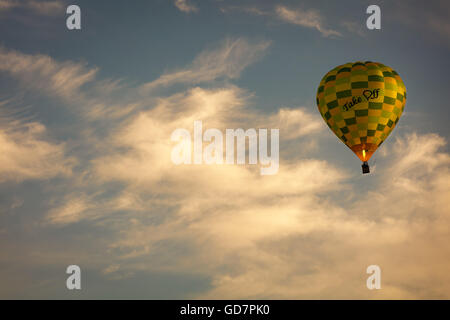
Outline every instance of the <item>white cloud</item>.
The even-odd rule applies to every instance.
[[[121,236],[111,247],[121,253],[122,268],[142,271],[149,267],[146,261],[152,261],[152,269],[176,272],[193,271],[213,277],[212,289],[198,297],[203,298],[407,298],[447,297],[450,278],[446,271],[450,265],[447,226],[450,221],[449,208],[450,190],[449,154],[439,150],[444,144],[443,138],[433,134],[420,136],[414,133],[395,142],[385,165],[369,178],[379,181],[368,191],[353,189],[351,177],[326,162],[313,159],[282,166],[278,175],[265,179],[243,167],[207,167],[173,168],[157,179],[144,175],[128,179],[129,191],[142,198],[155,190],[161,198],[177,208],[175,213],[159,224],[147,223],[140,217],[127,224]],[[383,273],[382,292],[373,292],[365,289],[365,268],[372,263],[380,265]],[[195,248],[195,255],[172,254],[158,244],[168,241],[175,244],[189,244]],[[147,202],[149,211],[153,212],[154,202]],[[351,198],[343,203],[338,198]],[[145,183],[147,178],[156,183]],[[411,289],[412,282],[417,290]],[[136,169],[129,166],[130,172]]]
[[[15,122],[6,124],[3,121],[0,125],[0,184],[9,181],[14,181],[19,182],[28,179],[49,179],[59,175],[66,176],[70,176],[72,172],[72,168],[75,163],[75,159],[66,157],[64,144],[58,144],[50,142],[45,139],[46,131],[45,126],[37,122],[33,122],[22,124]]]
[[[46,220],[50,223],[60,225],[65,225],[70,223],[77,222],[82,219],[82,214],[88,210],[91,206],[88,199],[84,196],[77,196],[66,199],[65,203],[59,207],[52,209],[49,213]]]
[[[50,97],[63,99],[64,105],[70,106],[73,111],[81,114],[88,119],[95,120],[106,118],[112,119],[125,117],[130,114],[153,102],[154,96],[149,95],[154,89],[179,83],[187,85],[202,83],[219,79],[236,79],[246,67],[255,62],[263,56],[270,44],[266,41],[251,43],[241,37],[237,39],[224,39],[217,48],[202,51],[188,67],[174,72],[164,74],[154,81],[145,84],[137,88],[131,88],[124,85],[123,81],[110,79],[100,80],[95,79],[99,68],[88,67],[85,63],[68,61],[64,62],[59,62],[46,55],[30,55],[0,47],[0,70],[19,80],[24,88],[41,93],[45,93]]]
[[[247,67],[262,57],[269,46],[271,42],[265,41],[251,43],[241,37],[237,39],[227,39],[221,43],[218,47],[210,50],[206,50],[199,54],[194,60],[191,65],[184,69],[164,74],[155,80],[142,86],[142,90],[147,90],[162,86],[167,86],[180,83],[196,84],[215,80],[219,78],[234,79],[240,76],[241,72]]]
[[[264,178],[250,166],[174,166],[170,160],[171,143],[169,134],[176,128],[192,129],[193,120],[203,120],[204,126],[220,128],[278,127],[282,130],[281,142],[306,137],[299,148],[308,143],[321,128],[319,119],[303,108],[292,109],[282,108],[275,114],[263,116],[247,108],[251,94],[233,86],[214,89],[195,88],[159,99],[153,108],[136,113],[112,131],[108,139],[102,142],[109,147],[95,155],[85,187],[98,188],[118,181],[123,189],[110,198],[71,194],[45,218],[52,225],[68,225],[84,220],[92,220],[104,227],[109,215],[118,211],[123,212],[120,216],[114,215],[114,223],[108,225],[120,236],[110,239],[109,253],[114,253],[121,274],[132,274],[137,271],[192,272],[213,278],[212,289],[197,297],[212,298],[401,298],[447,297],[450,279],[446,271],[449,264],[449,239],[445,227],[449,222],[449,154],[440,150],[446,141],[440,136],[412,134],[382,148],[391,148],[371,176],[372,186],[365,190],[357,189],[354,182],[355,177],[326,161],[312,158],[295,161],[281,158],[279,174]],[[382,291],[375,293],[365,289],[365,268],[371,264],[379,264],[383,271]],[[177,246],[192,248],[186,254],[176,250]],[[411,280],[418,290],[411,289]],[[417,261],[429,261],[425,265]]]
[[[67,99],[71,99],[81,94],[79,90],[81,86],[93,80],[97,72],[97,68],[88,69],[85,64],[72,62],[68,62],[60,63],[46,55],[30,55],[0,47],[0,71],[7,72],[12,76],[22,81],[23,85],[28,89],[33,88],[37,90],[45,91],[54,96],[60,96]]]
[[[46,55],[30,55],[0,47],[0,71],[19,81],[21,91],[31,91],[40,95],[44,94],[52,99],[59,99],[66,108],[75,113],[91,120],[106,118],[120,118],[125,116],[142,105],[143,101],[137,103],[135,97],[139,95],[138,93],[123,95],[124,88],[119,80],[96,80],[98,68],[88,67],[86,63],[69,61],[60,62]],[[132,89],[127,88],[128,94]]]
[[[178,167],[171,162],[170,157],[174,143],[170,141],[171,134],[175,129],[182,128],[192,131],[194,121],[202,120],[205,128],[219,128],[223,131],[227,128],[281,128],[282,141],[307,135],[311,136],[322,128],[320,117],[312,115],[304,109],[282,109],[277,113],[266,117],[245,108],[246,104],[250,97],[246,92],[236,87],[208,90],[200,88],[194,88],[183,94],[178,94],[165,98],[160,98],[156,107],[148,111],[142,112],[131,119],[111,137],[108,145],[117,147],[119,152],[94,160],[96,171],[102,180],[121,180],[135,184],[152,185],[163,179],[180,179],[186,183],[198,185],[203,182],[203,178],[198,178],[198,172],[204,170],[209,173],[199,175],[206,178],[205,190],[209,188],[209,180],[216,175],[219,180],[225,172],[229,172],[229,179],[238,178],[252,174],[252,168],[245,168],[233,167],[217,168],[213,166],[199,166],[199,169]],[[315,181],[315,177],[306,177],[310,182]],[[194,177],[188,174],[189,171],[197,173]],[[125,147],[129,152],[119,151]],[[249,180],[249,189],[253,181]],[[178,177],[185,173],[186,177]],[[292,191],[296,190],[292,184]],[[194,178],[198,181],[190,181]],[[309,184],[303,184],[304,188]],[[220,188],[226,188],[225,184]]]
[[[326,37],[333,36],[341,36],[340,32],[330,29],[326,28],[323,24],[323,19],[319,13],[315,10],[311,9],[307,10],[296,9],[296,10],[288,8],[284,6],[276,6],[276,12],[279,18],[289,23],[315,29],[319,31],[322,35]]]
[[[398,160],[390,169],[390,173],[395,177],[409,177],[412,179],[416,179],[431,172],[435,172],[436,168],[450,164],[450,159],[449,154],[438,152],[438,150],[446,145],[446,142],[444,138],[436,134],[419,135],[414,132],[403,140],[399,139],[396,141],[391,151],[397,156]]]
[[[198,10],[198,8],[197,7],[186,0],[175,0],[175,6],[181,11],[186,13],[197,12]]]
[[[216,277],[214,282],[215,288],[203,297],[240,298],[383,298],[448,298],[449,276],[446,271],[450,263],[447,226],[450,221],[449,207],[450,191],[449,155],[439,150],[443,145],[443,138],[432,134],[420,136],[414,134],[400,139],[395,143],[389,160],[374,190],[367,192],[353,190],[356,201],[346,205],[346,210],[335,201],[327,202],[314,201],[311,207],[302,207],[303,201],[296,199],[277,204],[273,209],[280,213],[295,212],[300,219],[289,223],[279,231],[272,234],[269,227],[254,228],[258,230],[268,230],[267,235],[250,246],[218,259],[224,261],[235,256],[233,269]],[[381,265],[382,271],[382,291],[374,293],[365,288],[365,267],[371,264]],[[220,222],[242,228],[242,232],[236,231],[233,235],[234,243],[242,243],[242,237],[249,238],[249,227],[243,227],[243,217],[236,217],[236,222],[231,218]],[[260,219],[261,209],[256,210],[254,220]]]
[[[359,172],[352,174],[322,159],[310,158],[293,161],[287,158],[280,159],[280,169],[278,175],[262,177],[253,166],[206,165],[174,166],[170,160],[171,143],[170,134],[176,128],[192,129],[193,120],[202,120],[205,127],[225,128],[280,127],[281,149],[286,141],[299,139],[299,150],[316,138],[316,133],[325,127],[320,118],[304,108],[281,108],[277,113],[264,115],[247,107],[253,95],[235,86],[228,85],[208,89],[196,87],[165,97],[154,99],[147,109],[132,109],[123,120],[110,127],[106,138],[96,137],[101,147],[92,152],[90,164],[85,166],[82,181],[67,180],[70,190],[65,197],[59,196],[44,219],[45,227],[69,226],[80,221],[92,221],[91,228],[100,227],[112,231],[93,235],[102,255],[95,254],[95,266],[109,277],[126,277],[140,271],[186,273],[212,278],[211,287],[195,298],[447,298],[450,286],[449,211],[450,156],[443,150],[446,140],[435,134],[424,135],[410,134],[382,147],[388,149],[372,175],[361,176]],[[125,97],[117,103],[128,102],[140,105],[148,97],[136,95],[136,89],[123,86],[114,81],[96,82],[88,68],[74,68],[74,77],[80,80],[78,85],[58,85],[59,81],[50,82],[48,93],[66,97],[78,93],[88,97],[92,92],[82,84],[88,81],[101,92],[94,100],[109,113],[107,92],[118,91]],[[41,127],[15,136],[7,132],[4,144],[31,151],[18,158],[46,159],[36,164],[48,176],[61,171],[60,161],[48,162],[55,154],[64,159],[62,149],[47,142],[42,144]],[[25,82],[34,77],[25,73],[28,65],[37,75],[53,79],[61,70],[47,59],[25,56],[15,60],[6,54],[13,63],[9,66],[0,63],[0,68]],[[202,71],[198,57],[185,71],[192,74],[186,77],[176,76],[163,83],[190,82],[194,79],[214,79],[218,75],[236,77],[242,70],[242,66]],[[382,269],[382,290],[375,292],[365,289],[366,266],[377,263]],[[210,51],[199,55],[215,61],[223,50],[216,50],[214,55]],[[81,259],[89,264],[90,258],[85,254]],[[52,254],[42,254],[47,263]],[[116,192],[107,189],[111,186],[118,186]],[[28,61],[39,62],[35,67]]]
[[[223,14],[236,11],[258,16],[263,16],[271,19],[277,19],[298,26],[302,26],[308,28],[315,29],[321,33],[325,37],[329,37],[333,36],[338,37],[342,36],[341,32],[333,29],[327,28],[324,22],[325,19],[319,11],[315,9],[295,9],[287,7],[288,6],[279,5],[269,8],[266,6],[248,6],[244,5],[234,6],[229,6],[225,5],[219,8]],[[350,21],[342,21],[341,26],[353,33],[355,33],[361,36],[364,35],[361,25]]]
[[[270,128],[280,128],[280,133],[285,140],[292,139],[296,139],[303,136],[310,135],[322,130],[324,128],[322,119],[318,116],[312,113],[306,108],[299,108],[292,109],[288,108],[279,108],[278,113],[269,117],[267,121],[270,125]]]

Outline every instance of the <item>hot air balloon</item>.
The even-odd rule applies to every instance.
[[[402,114],[406,103],[406,88],[398,73],[389,67],[380,63],[368,61],[364,62],[346,63],[331,70],[323,77],[318,88],[316,100],[319,111],[328,126],[344,144],[348,146],[362,162],[363,174],[370,172],[368,161],[377,149],[394,129]]]

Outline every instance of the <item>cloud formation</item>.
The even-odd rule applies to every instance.
[[[61,63],[46,55],[29,55],[14,50],[10,50],[0,47],[0,71],[8,73],[12,77],[19,79],[24,87],[38,91],[46,92],[51,95],[61,97],[69,100],[75,98],[75,96],[83,94],[79,90],[81,86],[93,80],[97,72],[97,68],[88,69],[86,65],[82,63],[77,63],[69,61]]]
[[[15,121],[6,124],[3,120],[0,129],[0,183],[4,183],[8,181],[17,182],[30,179],[42,179],[46,180],[58,176],[70,176],[75,162],[75,160],[66,156],[65,148],[64,144],[53,143],[45,139],[46,131],[45,126],[37,122],[19,123]]]
[[[241,73],[246,67],[255,62],[263,56],[270,45],[270,41],[263,41],[252,43],[243,38],[232,39],[228,38],[221,42],[218,47],[203,51],[194,60],[189,67],[180,70],[164,74],[155,80],[142,86],[142,90],[150,90],[159,87],[172,85],[178,83],[197,84],[215,80],[219,78],[234,79],[239,77]]]
[[[175,0],[174,5],[181,11],[187,13],[197,12],[198,11],[198,7],[192,4],[186,0]]]
[[[322,35],[326,37],[333,36],[342,36],[341,32],[324,27],[323,23],[323,19],[319,13],[315,10],[311,9],[307,10],[297,9],[291,9],[285,6],[276,6],[276,12],[279,18],[286,22],[297,25],[318,30]]]
[[[72,174],[73,163],[67,155],[65,145],[50,142],[44,126],[37,122],[30,122],[20,130],[0,126],[0,148],[7,148],[0,155],[0,183],[61,176],[65,182],[46,196],[48,210],[38,218],[40,231],[70,230],[86,223],[90,230],[62,249],[55,244],[45,244],[46,251],[15,260],[23,263],[25,258],[42,267],[49,267],[51,263],[62,263],[73,256],[113,282],[143,272],[167,272],[175,274],[193,274],[210,279],[209,287],[193,297],[202,298],[448,298],[450,283],[448,268],[450,264],[449,205],[450,155],[444,150],[445,139],[435,134],[405,133],[392,143],[383,145],[387,150],[369,177],[348,171],[316,155],[305,153],[303,159],[292,159],[289,152],[290,142],[295,141],[299,150],[324,137],[318,134],[325,127],[314,109],[279,107],[275,113],[265,113],[249,107],[254,94],[234,85],[223,83],[209,89],[190,85],[222,77],[234,79],[268,47],[267,43],[250,45],[246,40],[226,40],[221,47],[200,53],[191,64],[180,71],[165,74],[153,82],[154,87],[183,83],[187,87],[166,97],[142,95],[142,87],[128,87],[113,79],[98,80],[96,69],[75,62],[59,62],[42,55],[28,55],[14,51],[0,50],[0,70],[15,78],[24,86],[57,98],[67,106],[75,96],[88,106],[99,106],[95,124],[104,125],[106,133],[100,135],[93,129],[84,143],[93,144],[88,154],[75,154],[76,158],[86,158],[79,177]],[[280,128],[281,157],[279,174],[272,176],[261,176],[254,165],[174,165],[169,158],[174,143],[170,141],[171,132],[178,127],[191,130],[194,120],[202,120],[205,128]],[[382,290],[374,293],[365,288],[365,268],[372,263],[382,267]],[[115,113],[122,108],[128,110],[113,120],[99,115]],[[79,248],[85,236],[90,243],[87,250]],[[79,130],[91,129],[89,117]],[[122,96],[112,104],[110,94]],[[75,79],[75,83],[66,80],[67,73]],[[18,251],[13,246],[4,252]]]
[[[291,8],[283,5],[269,6],[271,7],[254,5],[252,6],[243,5],[235,6],[225,6],[220,7],[221,12],[226,13],[234,11],[243,12],[251,15],[263,17],[268,17],[274,20],[280,20],[287,23],[312,29],[316,29],[323,37],[333,37],[331,36],[339,37],[343,35],[339,31],[327,28],[324,23],[324,17],[319,10],[313,9],[309,9]],[[348,29],[355,26],[355,23],[345,22],[340,23]]]
[[[62,2],[57,0],[53,1],[48,1],[26,0],[22,1],[14,0],[0,0],[0,11],[7,11],[19,8],[28,10],[33,13],[41,15],[55,15],[60,13],[64,13],[64,6]]]
[[[447,298],[450,279],[446,271],[449,264],[449,235],[446,228],[450,219],[448,211],[449,187],[449,154],[439,151],[445,140],[433,134],[420,136],[412,134],[395,142],[392,155],[378,176],[375,172],[376,187],[366,192],[351,187],[351,178],[324,161],[310,160],[301,161],[292,166],[282,166],[279,175],[265,179],[239,168],[194,168],[171,174],[170,179],[159,180],[169,184],[158,188],[159,196],[176,207],[176,212],[161,223],[147,223],[141,219],[134,219],[111,247],[121,253],[121,259],[125,269],[140,270],[151,260],[154,269],[175,272],[191,270],[212,276],[212,289],[202,294],[201,298],[365,298]],[[372,264],[380,265],[383,271],[383,290],[375,293],[365,289],[365,268]],[[168,253],[162,243],[172,243],[171,247],[188,246],[189,255]],[[145,195],[145,190],[151,189],[149,184],[139,186],[133,183],[133,194]],[[337,199],[343,194],[349,199],[341,203]],[[128,265],[126,261],[141,261]]]

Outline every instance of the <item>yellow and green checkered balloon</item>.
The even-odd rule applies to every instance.
[[[389,67],[379,63],[367,61],[363,62],[348,63],[337,67],[328,72],[321,81],[317,93],[317,105],[322,116],[330,129],[364,162],[368,161],[376,150],[393,130],[403,112],[406,101],[406,88],[398,73]]]

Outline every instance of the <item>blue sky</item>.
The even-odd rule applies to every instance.
[[[438,298],[449,298],[449,177],[448,125],[450,25],[448,21],[450,8],[446,1],[379,1],[383,29],[374,31],[365,28],[366,8],[372,1],[132,1],[78,1],[82,14],[82,31],[68,31],[65,24],[67,1],[0,0],[0,284],[0,298]],[[359,160],[330,132],[317,111],[314,98],[321,76],[339,64],[359,60],[379,61],[398,71],[405,83],[409,97],[401,121],[389,138],[371,159],[372,174],[361,176]],[[202,120],[205,126],[220,128],[280,128],[280,170],[276,176],[262,177],[250,166],[174,166],[170,161],[170,133],[178,127],[191,129],[194,120]],[[65,267],[77,263],[83,271],[83,290],[74,293],[65,289]],[[379,263],[383,270],[383,290],[376,292],[365,289],[366,266]]]

